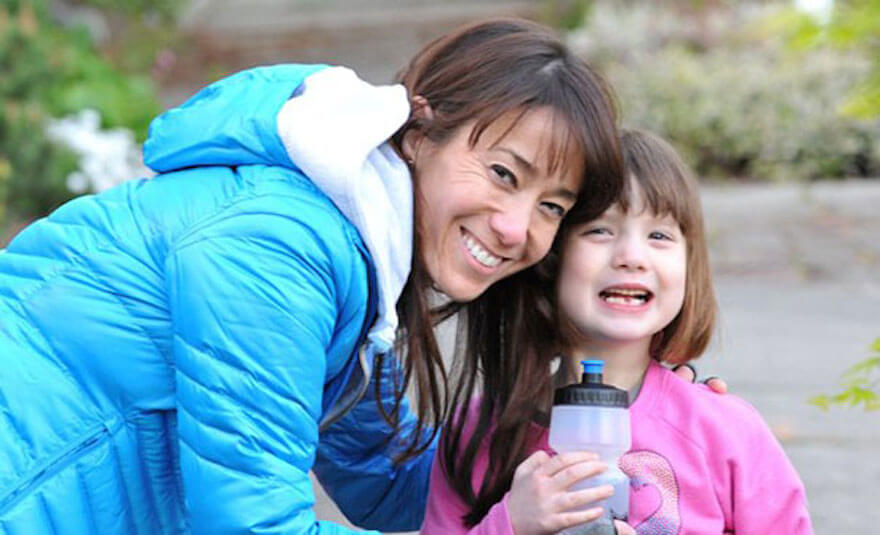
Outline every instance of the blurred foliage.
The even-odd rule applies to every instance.
[[[589,15],[590,8],[593,2],[590,0],[543,0],[539,15],[541,22],[550,26],[564,30],[572,30],[580,26]]]
[[[765,20],[779,21],[782,13],[789,13],[787,5],[762,2],[596,2],[584,27],[571,34],[571,44],[600,66],[617,90],[625,123],[651,129],[671,140],[702,177],[784,180],[880,175],[880,121],[840,115],[840,103],[871,73],[877,57],[858,47],[807,47],[793,52],[785,33],[769,31]]]
[[[875,355],[849,368],[842,376],[841,385],[845,390],[837,394],[816,396],[810,399],[811,403],[825,410],[833,406],[857,407],[862,405],[865,410],[871,411],[880,410],[880,358],[880,337],[873,342],[871,350]]]
[[[858,50],[871,60],[871,68],[864,78],[857,82],[837,108],[843,116],[867,120],[880,119],[880,0],[837,0],[829,18],[825,20],[792,10],[787,11],[767,21],[770,30],[783,34],[792,48],[802,51],[809,51],[824,47],[845,50]],[[867,410],[880,410],[880,337],[872,345],[872,351],[877,354],[857,364],[843,373],[843,391],[834,395],[823,395],[812,398],[810,402],[826,410],[833,404],[854,407],[861,405]],[[880,143],[875,136],[873,143]]]
[[[123,14],[132,19],[150,18],[157,19],[164,23],[172,23],[178,14],[183,4],[180,0],[79,0],[76,4],[93,6],[98,8]]]
[[[172,0],[93,0],[73,2],[51,2],[47,0],[0,0],[0,100],[0,236],[5,234],[9,225],[43,215],[72,196],[65,184],[67,175],[77,168],[77,160],[69,151],[50,142],[44,135],[47,119],[62,117],[86,108],[93,108],[101,114],[103,128],[123,127],[133,130],[139,141],[145,138],[149,122],[160,109],[150,70],[156,55],[165,42],[156,35],[165,32],[180,3]],[[101,50],[96,44],[97,36],[103,41]]]
[[[778,32],[785,36],[792,47],[797,50],[806,51],[824,47],[831,47],[844,50],[857,50],[863,52],[865,56],[872,59],[872,68],[863,80],[854,87],[840,107],[840,111],[847,116],[868,119],[880,116],[880,0],[836,0],[831,16],[827,21],[793,9],[787,10],[769,19],[765,23],[769,31]]]

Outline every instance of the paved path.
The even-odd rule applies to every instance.
[[[880,335],[880,181],[867,182],[825,183],[812,186],[756,186],[728,189],[705,188],[706,215],[713,238],[711,244],[721,311],[720,342],[701,366],[726,377],[735,393],[751,401],[761,412],[783,444],[807,486],[816,533],[877,534],[880,516],[874,489],[880,479],[880,412],[836,409],[824,413],[805,402],[812,395],[837,391],[836,382],[841,370],[869,356],[868,345]]]

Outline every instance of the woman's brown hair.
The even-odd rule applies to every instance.
[[[559,378],[574,377],[574,371],[562,369],[556,378],[550,376],[550,361],[568,344],[566,322],[559,314],[555,296],[555,281],[566,237],[580,226],[601,215],[603,211],[579,211],[568,216],[548,257],[538,265],[519,276],[530,277],[538,290],[533,298],[549,308],[553,321],[547,321],[543,310],[534,316],[541,318],[543,332],[532,331],[525,335],[539,338],[521,340],[522,358],[532,358],[533,362],[526,366],[535,377],[530,384],[515,385],[511,390],[520,400],[509,399],[503,404],[490,382],[484,380],[482,405],[476,421],[467,422],[474,430],[466,445],[456,453],[446,450],[443,459],[449,473],[456,474],[455,488],[471,508],[463,520],[469,525],[477,524],[510,488],[515,469],[534,448],[539,436],[534,426],[546,426],[554,384]],[[639,187],[645,208],[658,215],[670,215],[678,222],[687,243],[686,263],[687,274],[683,306],[678,315],[652,340],[651,355],[655,360],[671,363],[682,363],[700,356],[710,341],[715,322],[716,302],[710,273],[702,212],[697,183],[674,149],[665,141],[647,132],[629,130],[622,133],[621,144],[628,179],[610,204],[619,204],[624,211],[633,208],[634,188]],[[481,487],[476,493],[463,487],[465,477],[471,474],[478,449],[486,442],[487,435],[492,435],[488,441],[489,466]],[[466,412],[461,412],[457,429],[460,434]],[[503,348],[493,348],[502,358],[506,358]]]
[[[572,212],[602,211],[618,193],[622,185],[622,167],[614,101],[610,90],[603,80],[543,26],[519,19],[497,19],[471,24],[431,42],[418,53],[398,77],[412,99],[424,99],[433,110],[430,118],[414,114],[391,139],[400,148],[404,135],[413,128],[435,143],[443,143],[459,128],[474,121],[469,141],[473,146],[489,124],[509,113],[518,119],[531,110],[541,107],[553,109],[556,121],[550,166],[572,164],[562,160],[576,147],[586,177]],[[379,409],[397,431],[400,411],[410,380],[414,381],[418,420],[414,429],[408,430],[398,461],[413,457],[429,447],[449,411],[469,401],[474,386],[472,370],[488,372],[487,376],[507,378],[503,382],[489,385],[505,406],[508,399],[521,400],[521,382],[533,376],[522,364],[530,367],[533,359],[506,359],[544,323],[532,321],[536,308],[542,308],[544,321],[552,321],[551,308],[535,303],[544,297],[535,291],[530,274],[519,274],[497,283],[469,304],[449,304],[435,309],[430,306],[431,281],[422,264],[417,223],[411,274],[396,307],[401,321],[397,346],[402,362],[402,373],[388,372],[384,356],[379,357],[374,368],[379,376],[374,383],[378,394],[382,373],[391,373],[398,394],[390,410],[380,404]],[[460,324],[467,330],[466,357],[460,365],[455,393],[450,397],[448,377],[434,332],[437,322],[463,308]]]
[[[431,117],[414,115],[393,138],[399,146],[405,133],[413,128],[436,143],[442,143],[457,129],[473,121],[469,140],[472,146],[491,123],[509,114],[518,119],[534,108],[549,108],[555,113],[554,141],[549,158],[552,166],[572,164],[561,160],[575,147],[583,162],[577,162],[584,171],[584,181],[570,216],[581,219],[603,212],[620,193],[623,175],[613,95],[603,79],[544,27],[524,20],[500,19],[470,25],[429,44],[399,76],[412,98],[423,97],[433,112]],[[443,419],[468,407],[476,390],[485,392],[478,425],[484,432],[490,420],[507,427],[533,415],[536,399],[549,396],[546,379],[550,354],[534,342],[548,339],[554,323],[553,309],[542,286],[549,281],[540,269],[528,269],[496,283],[472,302],[431,309],[427,301],[431,283],[421,264],[418,232],[412,272],[399,304],[405,355],[402,386],[415,377],[419,422],[404,458],[425,449]],[[471,440],[462,445],[463,418],[449,418],[440,453],[449,480],[466,501],[482,511],[500,485],[490,485],[475,495],[471,486],[470,471],[479,443]],[[449,382],[433,332],[436,321],[458,310],[461,339]],[[518,433],[507,445],[497,445],[500,473],[512,472],[509,452],[524,450],[526,433]],[[394,423],[403,392],[390,418]],[[447,384],[454,384],[451,396]]]

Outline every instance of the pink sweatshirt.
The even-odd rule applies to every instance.
[[[749,534],[775,533],[795,535],[812,533],[803,484],[782,449],[757,411],[745,401],[733,395],[717,395],[704,386],[687,383],[657,363],[651,363],[639,395],[630,408],[632,431],[632,449],[620,459],[620,467],[631,478],[629,522],[639,535],[712,534],[730,533]],[[461,518],[469,509],[446,480],[437,455],[432,469],[429,498],[422,533],[429,535],[438,534],[509,535],[514,533],[507,508],[508,494],[471,531],[464,527]],[[476,460],[472,483],[476,490],[479,486],[488,467],[488,437]],[[539,448],[550,452],[546,431],[536,425],[535,432],[540,433]],[[476,419],[477,409],[476,405],[469,408],[469,418]]]

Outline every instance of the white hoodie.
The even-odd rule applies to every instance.
[[[379,288],[378,316],[367,337],[373,353],[386,353],[392,346],[398,321],[395,307],[410,271],[413,239],[413,187],[409,169],[387,141],[409,117],[410,108],[406,90],[402,85],[374,86],[358,78],[352,70],[344,67],[330,67],[309,76],[296,93],[282,108],[277,119],[278,132],[291,160],[326,194],[359,231],[373,259]]]

